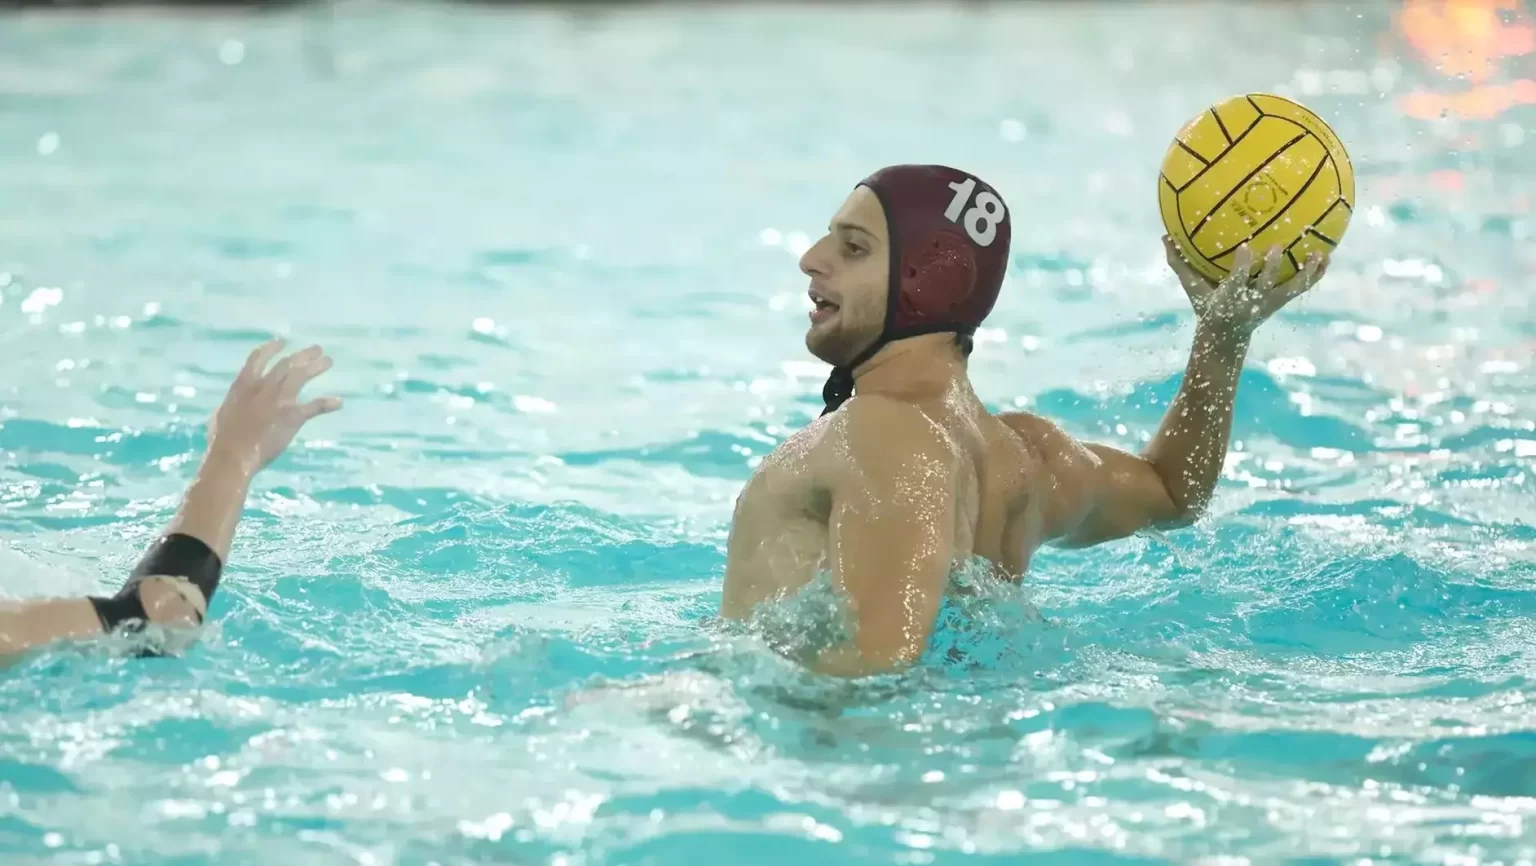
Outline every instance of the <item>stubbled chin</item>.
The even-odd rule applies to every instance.
[[[833,354],[834,346],[829,334],[821,326],[821,322],[810,326],[807,331],[804,342],[808,351],[814,356],[823,362],[836,365],[836,361],[828,355]]]
[[[846,352],[840,332],[828,322],[812,324],[806,333],[805,342],[806,348],[815,357],[825,363],[835,366],[845,359]]]

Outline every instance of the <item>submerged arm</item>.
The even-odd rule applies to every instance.
[[[954,534],[956,459],[946,439],[918,409],[894,401],[870,396],[857,398],[847,406],[834,434],[842,451],[833,486],[830,532],[834,582],[847,601],[853,628],[852,641],[821,653],[811,668],[833,676],[856,677],[892,671],[914,663],[926,647],[936,619],[951,564]]]

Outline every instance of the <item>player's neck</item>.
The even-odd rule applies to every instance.
[[[878,394],[904,400],[918,400],[951,394],[958,385],[969,391],[967,364],[955,342],[952,333],[935,333],[899,340],[887,345],[854,371],[856,393],[864,395]]]

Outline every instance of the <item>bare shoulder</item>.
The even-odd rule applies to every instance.
[[[882,432],[910,435],[924,435],[943,436],[942,427],[916,404],[880,395],[856,396],[848,402],[843,410],[834,415],[833,420],[848,436],[879,438]]]
[[[1050,463],[1083,459],[1094,459],[1094,455],[1084,445],[1061,429],[1055,422],[1038,415],[1022,412],[999,413],[996,417],[1015,433],[1036,457]]]
[[[1102,465],[1102,457],[1091,448],[1069,434],[1053,421],[1030,413],[1008,413],[996,416],[1015,433],[1043,471],[1042,479],[1056,495],[1074,497],[1088,494],[1088,481]]]
[[[1048,419],[1029,413],[1006,413],[995,416],[1012,431],[1035,460],[1036,473],[1031,480],[1031,504],[1038,519],[1038,532],[1041,540],[1046,541],[1065,535],[1084,518],[1096,495],[1092,481],[1101,462],[1100,456]]]
[[[855,396],[832,419],[821,445],[844,466],[867,469],[879,466],[894,469],[905,466],[952,464],[958,453],[957,446],[939,423],[915,404],[881,396]]]

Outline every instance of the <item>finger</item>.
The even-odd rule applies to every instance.
[[[1185,259],[1171,235],[1164,235],[1161,237],[1165,250],[1167,260],[1170,265],[1175,267],[1186,266]]]
[[[329,356],[323,354],[318,357],[300,364],[296,364],[287,371],[279,387],[282,398],[286,400],[294,400],[308,383],[331,368],[334,362]]]
[[[298,407],[298,413],[302,424],[318,416],[339,410],[343,404],[341,398],[336,396],[329,396],[315,399]]]
[[[1258,278],[1255,286],[1260,294],[1266,294],[1275,287],[1283,260],[1283,249],[1278,246],[1273,246],[1268,251],[1265,258],[1263,268]]]
[[[283,346],[285,341],[279,337],[269,340],[257,346],[249,355],[237,377],[237,381],[246,380],[246,381],[259,379],[271,359]]]
[[[269,370],[264,378],[264,382],[281,386],[290,373],[294,368],[308,363],[320,356],[322,349],[317,345],[312,345],[300,351],[291,354],[281,359]]]
[[[1282,303],[1287,303],[1311,289],[1318,281],[1326,267],[1326,262],[1318,253],[1310,254],[1303,269],[1298,275],[1288,282]]]
[[[1164,235],[1162,239],[1165,249],[1166,258],[1170,266],[1177,270],[1192,270],[1186,257],[1170,235]]]
[[[1245,286],[1251,278],[1253,261],[1252,251],[1246,243],[1237,248],[1233,256],[1233,261],[1229,274],[1222,282],[1223,288],[1229,288],[1233,286]]]
[[[1263,318],[1267,319],[1289,303],[1307,292],[1317,282],[1320,260],[1316,254],[1311,254],[1300,272],[1281,286],[1281,291],[1271,294],[1265,303]]]
[[[1163,238],[1167,261],[1170,267],[1180,279],[1188,292],[1198,289],[1202,295],[1212,287],[1211,281],[1193,268],[1171,237],[1166,234]]]

